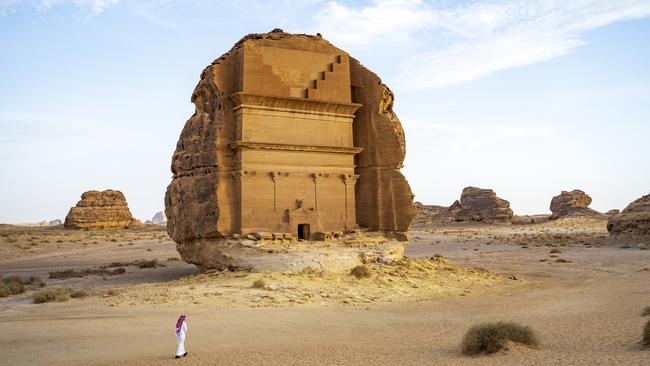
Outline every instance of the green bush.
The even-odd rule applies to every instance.
[[[505,342],[510,341],[534,347],[538,345],[537,337],[530,327],[510,322],[497,322],[495,323],[484,323],[471,327],[464,336],[461,345],[462,353],[466,355],[474,355],[483,353],[490,354],[495,353],[504,348]]]
[[[351,268],[353,269],[349,273],[357,278],[357,279],[366,278],[370,277],[371,275],[369,268],[363,265],[362,265]]]

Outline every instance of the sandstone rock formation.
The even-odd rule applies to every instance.
[[[607,224],[607,229],[611,235],[631,234],[632,235],[650,235],[650,193],[649,195],[645,195],[629,204],[621,213],[610,217]]]
[[[400,171],[405,153],[404,134],[399,120],[392,110],[394,95],[378,77],[354,59],[319,36],[288,34],[278,29],[268,33],[247,35],[205,69],[191,99],[197,109],[183,129],[172,159],[173,179],[166,192],[165,205],[169,232],[184,260],[204,268],[237,267],[236,253],[225,254],[227,238],[245,238],[253,233],[266,232],[275,237],[290,237],[301,240],[334,237],[335,233],[367,230],[400,240],[406,240],[406,232],[415,214],[410,188]]]
[[[167,219],[164,213],[165,212],[158,212],[152,217],[151,222],[153,224],[164,225],[167,223]]]
[[[48,225],[51,226],[55,226],[63,224],[63,222],[59,219],[56,219],[49,221]]]
[[[550,206],[552,214],[549,219],[555,219],[566,216],[596,216],[603,215],[587,207],[592,203],[591,197],[581,190],[575,190],[568,192],[563,190],[560,195],[553,197]]]
[[[513,212],[510,208],[510,203],[496,196],[496,193],[490,189],[484,189],[473,187],[465,187],[462,192],[460,201],[456,201],[448,208],[455,221],[476,221],[494,223],[511,223]]]
[[[64,226],[67,229],[82,229],[86,230],[103,229],[124,229],[138,223],[132,216],[130,212],[125,198],[122,192],[114,190],[96,191],[93,190],[82,193],[81,200],[75,206],[71,208],[65,219]]]
[[[619,209],[612,209],[604,213],[606,214],[604,215],[608,216],[608,217],[617,215],[621,213]]]
[[[430,205],[425,205],[420,202],[415,202],[414,205],[416,207],[417,213],[413,221],[413,226],[420,227],[432,224],[439,224],[448,223],[453,221],[449,207],[444,206]]]

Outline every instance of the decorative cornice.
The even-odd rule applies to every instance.
[[[364,149],[359,147],[343,147],[321,146],[299,145],[270,143],[252,142],[238,141],[228,144],[234,150],[242,150],[246,149],[253,150],[270,150],[293,151],[313,152],[324,153],[348,154],[351,155],[360,153]]]
[[[232,109],[235,111],[244,107],[249,108],[262,109],[293,112],[298,111],[306,113],[337,116],[344,117],[354,117],[354,112],[363,105],[356,103],[342,103],[292,97],[267,96],[261,95],[250,94],[242,92],[237,92],[230,95],[230,98],[236,106]]]

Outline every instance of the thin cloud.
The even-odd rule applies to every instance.
[[[64,6],[73,7],[90,16],[95,16],[100,14],[112,7],[118,4],[120,0],[29,0],[25,1],[11,0],[6,0],[0,4],[0,16],[5,16],[14,12],[16,8],[20,7],[29,8],[39,12],[47,12],[58,7]]]
[[[353,49],[376,47],[390,42],[417,43],[421,47],[423,39],[439,39],[444,46],[429,44],[430,49],[418,50],[416,54],[403,62],[396,78],[396,88],[401,89],[441,88],[460,83],[479,79],[495,72],[542,61],[564,55],[584,44],[581,33],[619,21],[650,16],[650,3],[646,0],[575,0],[571,1],[557,0],[526,1],[520,0],[498,0],[474,2],[449,8],[442,8],[416,0],[377,0],[362,8],[349,7],[336,2],[327,3],[316,16],[316,27],[325,37],[342,46]]]

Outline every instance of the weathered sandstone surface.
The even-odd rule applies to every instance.
[[[649,195],[645,195],[629,204],[620,214],[612,216],[608,219],[607,228],[611,235],[631,234],[632,235],[650,235],[650,193]]]
[[[414,205],[416,207],[417,213],[413,221],[413,226],[425,226],[431,224],[439,224],[448,223],[453,221],[449,207],[444,206],[430,205],[426,205],[419,202],[415,202]]]
[[[591,197],[581,190],[574,190],[572,191],[562,191],[560,195],[553,197],[551,201],[550,208],[552,214],[550,219],[555,219],[567,216],[600,216],[602,214],[592,209],[588,208],[592,201]]]
[[[263,267],[244,264],[251,251],[240,243],[248,237],[281,238],[285,241],[321,240],[359,231],[375,232],[390,240],[403,241],[415,213],[410,187],[400,171],[405,155],[404,133],[399,120],[392,110],[394,95],[378,77],[354,59],[319,36],[288,34],[278,29],[268,33],[247,35],[204,70],[192,96],[195,112],[182,130],[172,162],[173,179],[166,192],[165,203],[168,230],[184,260],[205,269],[222,267],[254,269]],[[269,253],[271,262],[279,258],[277,253]]]
[[[72,207],[65,219],[64,226],[67,229],[83,229],[87,230],[102,229],[124,229],[138,223],[133,218],[129,209],[125,198],[122,192],[114,190],[96,191],[92,190],[83,193],[80,200],[75,207]]]
[[[453,203],[448,209],[455,221],[473,221],[497,223],[511,223],[513,212],[510,208],[510,203],[507,201],[498,197],[494,191],[490,189],[483,189],[475,187],[467,187],[463,189],[460,200]]]

